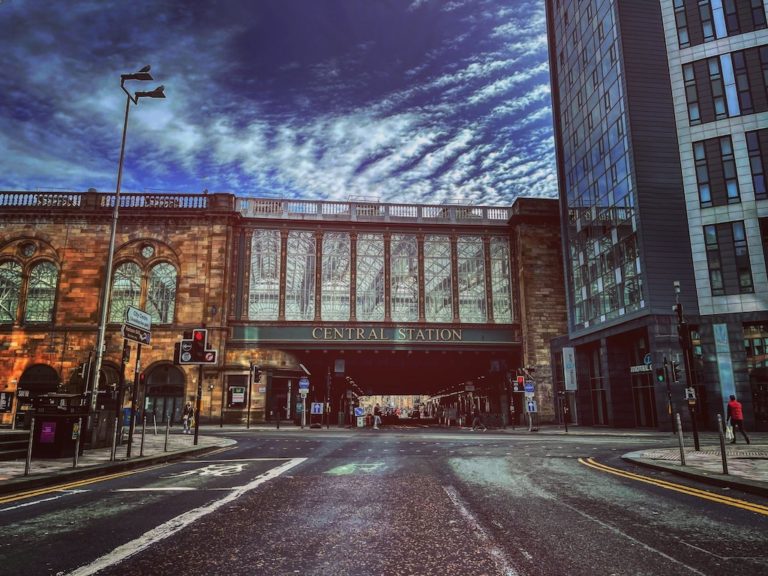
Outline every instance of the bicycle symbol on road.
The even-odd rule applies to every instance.
[[[163,478],[175,478],[196,476],[207,477],[220,477],[234,475],[238,474],[244,471],[246,464],[244,463],[233,463],[231,464],[213,464],[200,468],[192,469],[166,476]]]

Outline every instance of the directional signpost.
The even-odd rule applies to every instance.
[[[306,398],[309,391],[309,387],[310,383],[308,377],[300,377],[298,384],[299,390],[302,400],[301,428],[303,429],[306,424]]]

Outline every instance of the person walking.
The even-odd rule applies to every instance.
[[[183,434],[191,434],[191,427],[194,416],[194,410],[192,406],[192,403],[188,401],[185,406],[182,413],[183,429]]]
[[[374,420],[373,427],[375,429],[379,429],[379,425],[381,424],[381,409],[378,403],[376,404],[375,404],[373,412],[374,416]]]
[[[478,428],[482,428],[483,432],[488,429],[482,421],[480,410],[476,407],[473,412],[472,431],[474,431]]]
[[[743,436],[747,444],[751,443],[744,429],[743,422],[743,415],[742,404],[738,401],[736,399],[735,395],[730,395],[730,400],[727,405],[727,414],[733,429],[734,436],[731,444],[736,444],[736,433],[737,427]]]

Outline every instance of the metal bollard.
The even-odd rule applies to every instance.
[[[140,446],[140,456],[144,457],[144,444],[146,433],[146,416],[143,416],[142,429],[142,436]]]
[[[31,465],[32,449],[33,439],[35,428],[35,419],[36,418],[32,417],[31,422],[31,426],[28,445],[26,461],[25,466],[25,470],[24,474],[25,476],[29,475]]]
[[[167,452],[168,450],[169,431],[170,427],[170,420],[166,421],[165,439],[164,448],[164,452]]]
[[[82,430],[82,418],[79,418],[78,421],[77,436],[75,444],[75,449],[73,457],[73,469],[77,469],[78,462],[80,442]]]
[[[717,414],[717,419],[719,438],[720,445],[721,451],[721,458],[722,462],[723,474],[727,475],[729,474],[728,470],[727,461],[725,441],[724,435],[723,422],[722,416],[719,414]]]
[[[117,438],[119,431],[118,427],[119,423],[119,419],[115,417],[115,428],[112,441],[111,453],[110,457],[110,461],[114,461],[116,458],[116,446]]]
[[[684,448],[682,427],[681,423],[680,414],[676,412],[675,419],[678,434],[678,438],[680,451],[680,455],[681,465],[684,466],[686,465],[685,455]]]

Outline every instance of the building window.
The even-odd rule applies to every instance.
[[[280,232],[276,230],[257,230],[253,232],[251,247],[251,265],[248,307],[248,319],[253,320],[277,320],[279,309],[280,259]]]
[[[31,267],[25,301],[25,322],[52,322],[57,288],[58,274],[56,266],[50,262],[42,262]]]
[[[451,248],[448,236],[441,236],[427,235],[424,241],[424,266],[425,316],[427,322],[449,322],[453,321],[452,302]]]
[[[744,52],[740,51],[731,54],[731,60],[732,62],[738,101],[741,113],[746,114],[754,113],[753,99],[751,94],[749,77]]]
[[[350,319],[350,238],[348,233],[336,232],[330,232],[323,235],[322,254],[321,314],[322,320],[331,321],[345,321]]]
[[[707,165],[706,148],[703,142],[695,142],[693,146],[694,152],[695,167],[698,189],[699,198],[701,206],[707,207],[712,205],[712,201],[708,167]]]
[[[356,320],[361,321],[383,321],[385,317],[384,292],[384,277],[385,273],[384,258],[384,240],[382,234],[360,234],[357,241],[356,282]]]
[[[464,236],[458,238],[457,244],[458,260],[458,275],[459,309],[460,321],[470,323],[481,323],[487,321],[487,308],[485,286],[485,269],[483,243],[482,238],[474,236]]]
[[[173,323],[174,318],[177,282],[177,272],[174,266],[166,262],[162,262],[154,266],[150,269],[146,304],[146,309],[155,324],[168,324]]]
[[[705,243],[709,272],[711,292],[713,296],[725,295],[725,290],[722,276],[720,252],[717,233],[717,229],[715,225],[704,226]]]
[[[689,120],[692,125],[701,124],[701,116],[698,99],[698,93],[696,85],[694,68],[692,64],[687,64],[683,66],[683,72],[688,110]]]
[[[715,39],[715,29],[711,4],[708,0],[699,0],[699,14],[703,37],[705,42],[710,41]]]
[[[740,202],[740,196],[732,142],[730,136],[720,138],[720,145],[721,159],[727,198],[729,203]]]
[[[704,232],[711,287],[713,296],[750,293],[754,292],[754,288],[744,223],[741,221],[731,222],[705,226]]]
[[[728,118],[728,110],[724,83],[721,64],[719,57],[707,58],[707,65],[709,73],[709,77],[715,115],[716,119]]]
[[[767,26],[765,11],[763,0],[751,0],[751,13],[755,30],[766,28]],[[727,3],[733,4],[736,0],[726,0]]]
[[[114,272],[111,291],[109,321],[115,323],[123,323],[126,317],[126,311],[129,306],[140,307],[141,288],[142,274],[141,269],[136,263],[130,262],[126,262],[117,267]]]
[[[493,315],[495,323],[512,323],[511,274],[510,270],[509,243],[506,238],[492,237],[490,241],[491,259],[491,274]]]
[[[738,277],[739,293],[753,293],[754,289],[745,228],[743,221],[732,222],[732,229],[734,244],[735,260]]]
[[[418,321],[418,248],[416,237],[412,235],[393,234],[391,238],[391,262],[390,293],[392,321]]]
[[[766,159],[762,152],[761,139],[768,140],[768,130],[762,130],[745,133],[749,157],[750,168],[754,192],[756,199],[765,199],[768,195],[766,188],[766,180],[765,173]]]
[[[764,259],[766,270],[768,270],[768,217],[764,218],[760,218],[759,223]]]
[[[679,46],[682,48],[690,46],[690,40],[688,32],[687,19],[685,9],[685,5],[683,0],[675,0],[674,4],[675,14],[675,19],[677,30]]]
[[[312,232],[304,231],[290,231],[288,237],[288,243],[286,268],[285,309],[286,320],[313,320],[315,311],[316,238]]]
[[[13,324],[16,320],[20,298],[22,278],[22,268],[18,263],[11,261],[0,263],[0,324]]]

